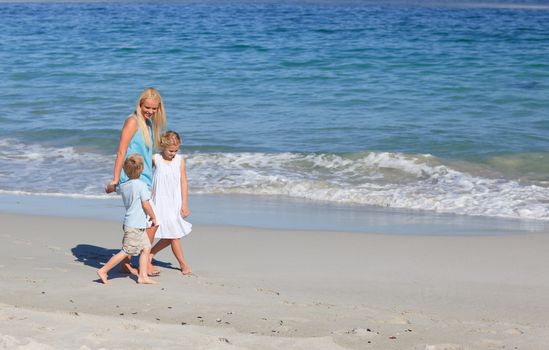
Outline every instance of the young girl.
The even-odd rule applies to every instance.
[[[153,175],[152,198],[155,208],[155,212],[159,226],[157,231],[155,237],[160,239],[151,250],[150,259],[160,251],[170,245],[175,257],[179,262],[182,273],[185,275],[192,274],[189,266],[185,260],[180,242],[180,238],[187,235],[191,232],[192,225],[183,219],[190,214],[187,202],[188,191],[185,162],[183,158],[177,153],[181,144],[181,140],[178,134],[174,131],[168,131],[160,137],[160,144],[161,154],[156,154],[152,157],[155,168]]]

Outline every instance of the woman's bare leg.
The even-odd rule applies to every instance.
[[[171,248],[174,255],[178,261],[180,265],[181,271],[184,275],[187,275],[192,273],[189,266],[184,257],[183,250],[180,241],[180,239],[172,239],[170,245],[171,243]]]

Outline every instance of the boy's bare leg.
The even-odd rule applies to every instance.
[[[128,256],[125,252],[121,250],[120,252],[110,258],[108,262],[101,268],[97,270],[97,274],[100,278],[101,280],[104,284],[108,284],[108,272],[118,264],[122,262],[125,258],[128,258]]]
[[[160,271],[154,268],[152,264],[152,258],[146,260],[147,262],[147,271],[149,275],[157,275],[161,272]],[[154,237],[158,228],[158,226],[154,226],[146,229],[146,232],[150,242],[152,244],[154,240]]]
[[[181,271],[183,275],[188,275],[192,274],[192,272],[189,266],[184,257],[183,250],[181,244],[180,239],[172,239],[171,242],[171,248],[174,255],[178,261],[180,265]]]
[[[140,284],[157,284],[157,282],[149,278],[147,265],[148,265],[150,249],[143,249],[139,257],[139,272],[138,281],[136,281]]]
[[[120,267],[120,272],[122,273],[126,273],[134,275],[138,277],[139,277],[139,271],[131,265],[130,261],[130,257],[129,256],[125,259],[124,259]],[[158,228],[158,226],[154,226],[146,229],[147,236],[148,236],[151,243],[153,242],[154,238],[154,236]],[[149,263],[149,273],[156,274],[160,271],[156,270],[152,267],[152,263]]]

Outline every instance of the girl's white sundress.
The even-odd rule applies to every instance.
[[[190,233],[192,228],[192,224],[184,220],[181,214],[182,203],[181,196],[181,185],[180,181],[181,175],[180,167],[181,167],[182,158],[178,153],[171,162],[166,162],[160,154],[154,154],[153,159],[154,159],[155,169],[153,173],[152,198],[155,213],[159,227],[155,234],[155,238],[176,239],[180,238]]]

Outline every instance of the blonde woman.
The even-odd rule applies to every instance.
[[[160,137],[166,126],[166,115],[161,95],[155,88],[147,88],[141,94],[136,104],[135,111],[126,119],[122,129],[115,162],[113,180],[106,186],[106,192],[110,193],[115,191],[117,185],[125,182],[129,179],[123,168],[124,161],[129,155],[137,153],[143,157],[144,161],[144,168],[140,178],[151,190],[152,186],[152,157],[154,149],[159,147]],[[129,259],[125,259],[121,268],[121,272],[137,273],[137,270],[130,266]],[[158,226],[147,228],[147,235],[152,243]],[[149,275],[157,275],[158,271],[153,269],[151,264],[149,270]]]

